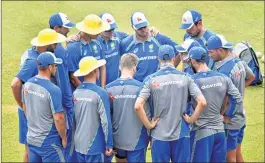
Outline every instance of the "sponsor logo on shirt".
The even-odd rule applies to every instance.
[[[98,53],[97,46],[95,44],[93,47],[94,52],[97,53]]]
[[[111,100],[115,100],[115,97],[110,93],[109,92],[109,96]]]
[[[161,86],[174,85],[179,85],[183,84],[183,81],[169,81],[165,82],[162,82],[158,85],[160,86],[163,87]]]
[[[144,56],[146,57],[141,57],[140,56],[139,61],[144,60],[153,60],[157,59],[157,56]]]
[[[107,55],[106,54],[106,58],[109,58],[115,56],[119,54],[118,52],[114,52],[114,53]]]
[[[112,49],[115,49],[115,43],[113,42],[112,41],[110,45]]]
[[[201,89],[205,89],[217,87],[221,87],[222,85],[222,83],[215,83],[213,84],[205,85],[201,86]]]
[[[150,44],[149,47],[149,52],[154,52],[153,47],[154,47],[153,44]]]
[[[133,53],[137,53],[138,52],[138,48],[134,49]]]
[[[44,94],[31,90],[25,89],[24,92],[24,94],[30,94],[40,97],[42,97],[43,99],[44,95]]]
[[[138,96],[134,95],[118,95],[114,96],[115,99],[119,99],[130,98],[134,99]]]
[[[154,88],[158,88],[159,87],[159,83],[155,81],[154,82],[153,80],[152,85]]]
[[[81,101],[92,102],[92,99],[91,98],[79,97],[78,98],[74,98],[74,102]]]

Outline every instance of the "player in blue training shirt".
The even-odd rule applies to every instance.
[[[207,53],[206,62],[209,68],[212,69],[213,69],[214,64],[215,64],[213,59],[212,58],[208,56],[207,45],[207,40],[213,35],[215,35],[215,33],[207,29],[203,26],[202,20],[202,16],[198,11],[194,10],[188,10],[183,14],[182,19],[182,23],[180,27],[180,29],[184,29],[186,30],[186,34],[184,36],[184,40],[189,39],[193,39],[199,42],[204,49],[205,47],[205,49]]]
[[[124,162],[125,157],[128,162],[146,162],[146,148],[148,144],[148,136],[147,131],[143,124],[138,118],[134,110],[134,107],[137,96],[142,85],[143,84],[138,81],[132,78],[135,73],[138,60],[137,55],[128,53],[130,54],[124,54],[121,58],[120,64],[121,76],[116,80],[107,85],[106,89],[109,94],[111,103],[111,112],[113,131],[114,143],[114,147],[117,153],[116,156],[116,162]],[[149,115],[149,108],[146,104],[145,110]]]
[[[136,12],[132,14],[131,19],[132,28],[135,30],[135,34],[127,37],[121,41],[121,54],[128,53],[132,53],[136,54],[139,59],[139,62],[137,66],[137,71],[134,77],[137,80],[142,82],[147,76],[155,72],[156,72],[159,67],[159,64],[157,56],[158,56],[158,50],[161,45],[163,45],[167,44],[173,46],[175,54],[179,53],[177,52],[175,48],[177,44],[171,40],[171,39],[166,36],[161,34],[157,34],[156,36],[152,36],[148,27],[149,24],[144,14],[140,12]],[[179,63],[180,59],[179,55],[176,55],[176,57],[174,65],[176,67]]]
[[[136,101],[135,108],[137,115],[147,129],[151,129],[152,149],[152,161],[157,162],[179,162],[190,162],[190,135],[188,123],[193,123],[195,122],[206,105],[206,101],[200,90],[194,82],[192,78],[188,76],[184,73],[177,70],[173,65],[175,53],[173,47],[166,45],[162,45],[159,49],[158,57],[161,64],[161,69],[155,73],[149,76],[145,79],[143,88],[142,88]],[[198,102],[196,108],[191,117],[185,114],[186,106],[189,96],[191,96]],[[150,122],[144,110],[144,105],[148,99],[152,105],[151,104],[152,121]]]
[[[55,75],[56,69],[57,64],[62,64],[62,60],[60,58],[56,58],[54,54],[50,52],[44,52],[39,55],[37,59],[38,71],[38,75],[29,79],[23,86],[22,95],[23,109],[27,119],[28,128],[27,135],[27,141],[29,157],[29,162],[65,162],[64,149],[67,146],[65,112],[62,106],[62,94],[60,88],[53,84],[50,80],[51,76]]]
[[[77,77],[73,75],[74,73],[78,68],[78,64],[82,58],[88,56],[92,56],[99,60],[101,59],[105,59],[105,56],[102,48],[100,44],[96,39],[99,35],[101,32],[106,31],[110,29],[110,25],[107,23],[102,21],[100,17],[96,15],[92,14],[86,16],[84,20],[81,22],[76,24],[76,28],[80,31],[80,37],[81,37],[79,41],[75,41],[69,42],[67,45],[68,61],[68,66],[70,75],[70,79],[72,86],[73,90],[80,85],[83,81],[83,77]],[[105,65],[100,68],[100,80],[97,80],[97,85],[104,87],[106,83],[106,67]]]
[[[113,147],[113,140],[112,127],[110,113],[110,108],[109,97],[107,91],[100,87],[96,85],[96,81],[98,77],[99,73],[99,68],[106,64],[106,60],[97,60],[95,57],[88,56],[81,59],[79,65],[79,69],[73,74],[76,76],[84,76],[84,82],[78,86],[74,92],[74,96],[75,128],[74,139],[75,149],[78,161],[79,162],[105,162],[104,155],[111,156]]]
[[[25,55],[25,60],[22,64],[20,69],[18,73],[11,83],[11,87],[13,92],[13,95],[19,107],[18,109],[19,125],[19,141],[21,144],[25,144],[24,161],[25,162],[27,162],[28,158],[26,136],[28,128],[27,127],[27,121],[24,112],[22,108],[21,96],[21,92],[23,84],[29,79],[34,76],[37,75],[38,71],[37,67],[36,60],[40,53],[47,51],[54,52],[58,43],[64,42],[66,39],[66,37],[62,35],[51,29],[45,29],[41,31],[40,31],[38,35],[38,36],[31,40],[32,47],[30,47],[27,51]]]
[[[233,83],[237,88],[243,97],[244,99],[244,93],[245,87],[248,87],[254,79],[254,74],[244,61],[242,61],[231,53],[233,47],[233,43],[227,41],[224,36],[218,34],[209,38],[207,42],[209,51],[209,55],[216,61],[215,70],[225,75],[231,79]],[[246,126],[246,120],[245,111],[243,107],[243,104],[236,107],[232,104],[233,98],[229,97],[228,102],[227,109],[224,115],[225,123],[225,127],[227,135],[227,162],[244,162],[243,157],[241,151],[241,145],[243,138],[244,134],[244,130]]]
[[[207,105],[196,122],[192,127],[191,136],[191,162],[226,162],[226,141],[223,120],[221,115],[223,104],[227,95],[233,98],[232,102],[234,106],[243,104],[243,99],[240,93],[233,83],[232,83],[231,79],[224,75],[215,71],[210,70],[207,66],[205,61],[207,55],[205,49],[201,47],[193,47],[189,52],[189,56],[191,60],[191,65],[195,71],[193,78],[196,84],[198,85],[207,101]],[[196,106],[196,103],[193,103],[193,106]],[[218,96],[218,98],[215,97]]]

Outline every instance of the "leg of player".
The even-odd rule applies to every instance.
[[[241,150],[241,144],[238,144],[236,151],[236,162],[238,162],[243,163],[244,161]]]
[[[24,156],[23,160],[24,162],[28,162],[29,161],[28,154],[28,148],[26,144],[25,147]]]
[[[236,162],[236,149],[235,149],[228,151],[227,154],[227,162]]]

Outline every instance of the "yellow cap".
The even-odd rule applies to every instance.
[[[107,23],[102,21],[102,19],[98,16],[94,14],[90,14],[89,16],[88,14],[82,22],[76,24],[76,28],[80,31],[84,32],[88,34],[96,35],[101,33],[102,32],[106,31],[110,29],[110,25]]]
[[[36,37],[31,40],[31,44],[34,46],[42,46],[51,45],[51,44],[64,42],[66,41],[66,37],[63,35],[58,33],[54,30],[50,29],[46,28],[48,29],[44,29],[39,32],[37,37]]]
[[[97,68],[98,68],[106,64],[106,60],[105,59],[101,60],[97,60],[96,58],[89,56],[82,58],[79,63],[79,68],[74,74],[74,76],[84,76],[88,74]]]

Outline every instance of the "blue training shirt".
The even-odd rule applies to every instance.
[[[147,41],[146,41],[142,43],[137,41],[136,38],[135,34],[130,36],[129,36],[122,40],[121,45],[121,51],[122,55],[125,53],[133,53],[137,55],[139,59],[137,67],[137,71],[134,77],[137,80],[141,82],[149,75],[157,71],[159,64],[157,56],[158,56],[158,50],[161,45],[163,45],[167,44],[173,46],[176,54],[178,53],[175,47],[176,47],[176,43],[166,36],[161,34],[158,34],[154,37],[150,35]]]

